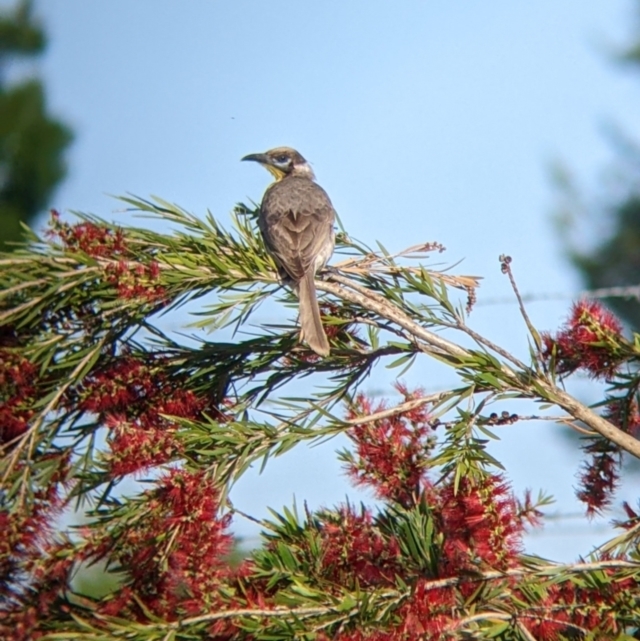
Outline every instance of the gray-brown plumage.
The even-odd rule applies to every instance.
[[[327,194],[316,182],[312,169],[298,152],[290,148],[280,147],[261,154],[251,154],[241,159],[259,162],[273,174],[276,181],[267,188],[260,206],[259,225],[267,247],[286,276],[291,279],[298,295],[302,339],[317,353],[323,357],[329,354],[330,346],[323,328],[317,300],[314,279],[316,272],[326,264],[333,252],[335,211]]]

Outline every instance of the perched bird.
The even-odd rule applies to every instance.
[[[258,222],[266,245],[285,275],[291,280],[299,298],[301,337],[313,351],[322,356],[329,355],[330,347],[322,325],[314,281],[315,273],[325,265],[333,253],[335,236],[334,231],[335,211],[327,194],[315,181],[315,176],[310,166],[300,153],[288,147],[279,147],[263,153],[246,155],[242,160],[259,162],[275,177],[275,181],[266,190],[261,203]]]

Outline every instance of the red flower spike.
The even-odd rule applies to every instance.
[[[355,339],[362,342],[358,335],[359,334],[357,326],[352,322],[347,322],[343,324],[326,324],[325,329],[328,339],[341,338],[345,343]],[[353,320],[353,312],[348,308],[332,302],[323,301],[320,305],[321,315],[337,319],[349,321]]]
[[[7,349],[0,349],[0,446],[8,443],[25,433],[34,412],[32,408],[35,398],[38,381],[37,368],[25,358]]]
[[[121,260],[107,265],[106,270],[107,281],[116,288],[118,296],[123,299],[137,299],[141,298],[151,303],[161,301],[166,297],[166,289],[157,283],[160,272],[158,263],[154,260],[148,265]]]
[[[621,454],[618,448],[608,440],[599,437],[590,440],[589,444],[582,448],[590,457],[583,465],[582,472],[580,476],[580,488],[576,493],[577,498],[587,505],[587,516],[593,516],[599,513],[610,505],[619,482],[619,474],[621,463]]]
[[[113,417],[106,417],[106,423],[113,426],[109,440],[111,453],[108,459],[111,476],[124,476],[128,474],[143,472],[152,467],[160,465],[176,458],[182,453],[182,447],[180,443],[174,436],[175,430],[170,428],[164,429],[153,428],[145,429],[137,425],[126,422]]]
[[[63,483],[67,477],[70,457],[66,454],[55,456],[59,463],[49,479],[49,484],[35,494],[27,512],[0,511],[0,582],[0,638],[15,639],[29,641],[44,635],[39,630],[39,622],[46,621],[68,584],[69,573],[73,564],[73,557],[65,553],[65,547],[55,542],[54,521],[64,506],[59,494],[59,483]]]
[[[100,225],[90,222],[84,222],[73,225],[61,222],[58,211],[52,210],[49,230],[46,234],[52,238],[58,238],[68,251],[78,251],[94,257],[100,257],[111,258],[115,256],[125,254],[128,250],[122,229],[114,231],[104,225]]]
[[[157,282],[160,276],[160,267],[158,261],[152,260],[148,265],[138,261],[135,252],[129,249],[122,229],[113,230],[106,226],[90,222],[84,222],[72,225],[61,222],[58,212],[53,211],[48,236],[59,239],[67,251],[84,253],[95,258],[111,259],[117,261],[105,265],[105,278],[116,290],[119,297],[123,299],[143,299],[151,303],[162,302],[166,295],[166,289]]]
[[[579,481],[580,485],[576,493],[578,499],[587,505],[587,516],[593,516],[600,513],[610,506],[619,483],[621,462],[622,464],[620,448],[608,440],[600,437],[596,437],[587,440],[587,444],[582,447],[583,451],[588,455],[587,460],[583,463]],[[611,399],[603,416],[609,421],[625,432],[635,436],[640,432],[640,415],[637,398],[630,399],[622,397]]]
[[[607,406],[607,411],[603,414],[605,418],[622,430],[636,437],[640,436],[640,412],[637,399],[633,398],[630,402],[627,398],[613,398]]]
[[[624,357],[621,351],[622,327],[619,321],[597,301],[581,301],[573,305],[571,316],[555,337],[548,333],[542,335],[544,346],[543,357],[548,360],[555,358],[557,371],[561,374],[571,373],[578,369],[586,369],[592,376],[609,378],[614,374]]]
[[[621,631],[615,619],[614,612],[627,609],[629,603],[634,601],[637,584],[632,577],[624,580],[605,583],[596,587],[581,587],[568,581],[559,585],[549,585],[546,589],[544,597],[532,603],[532,613],[521,613],[520,617],[533,637],[545,641],[554,641],[575,630],[575,626],[590,631],[597,631],[600,635],[595,638],[615,638]],[[602,572],[611,576],[614,570],[604,568]],[[519,595],[526,600],[531,597]]]
[[[329,514],[324,516],[321,529],[323,574],[328,579],[342,585],[355,586],[393,586],[395,576],[401,574],[400,551],[394,539],[386,540],[374,527],[370,513],[364,510],[358,515],[351,506],[347,505],[340,510],[339,515]]]
[[[70,576],[74,563],[74,557],[69,554],[61,554],[64,550],[60,544],[50,544],[41,553],[38,559],[33,560],[33,567],[26,585],[22,576],[22,593],[13,592],[10,598],[0,603],[0,638],[16,641],[32,641],[45,636],[46,621],[52,617],[53,611],[60,607],[59,603],[68,587]]]
[[[406,506],[412,504],[416,496],[429,485],[426,475],[430,452],[433,446],[429,438],[431,430],[426,403],[382,419],[356,424],[349,432],[349,436],[355,444],[355,459],[346,463],[347,474],[359,485],[371,486],[378,498],[394,501]],[[386,406],[383,402],[373,408],[370,400],[361,393],[346,416],[350,421],[384,410]],[[423,394],[420,389],[410,393],[405,386],[398,384],[397,389],[404,397],[406,402],[421,398]]]
[[[96,414],[110,430],[109,441],[111,448],[109,459],[111,475],[116,476],[139,472],[163,464],[180,456],[183,448],[176,437],[177,425],[167,417],[172,416],[193,420],[201,419],[204,412],[215,417],[221,413],[211,400],[184,388],[184,377],[169,374],[164,359],[149,357],[145,360],[125,354],[87,376],[81,385],[69,394],[65,401],[67,407]]]
[[[366,629],[358,628],[351,630],[341,630],[334,636],[318,635],[317,641],[372,641],[407,641],[418,638],[422,641],[440,641],[446,637],[446,633],[453,630],[456,620],[453,615],[456,604],[455,592],[450,588],[432,589],[426,580],[420,579],[416,584],[410,597],[404,601],[395,618],[399,623],[391,623],[384,629]]]
[[[430,589],[427,579],[419,579],[410,598],[402,607],[399,613],[399,617],[402,622],[400,629],[403,635],[402,639],[413,639],[417,638],[436,641],[441,640],[444,632],[451,629],[451,625],[454,621],[453,616],[453,611],[456,604],[455,592],[450,588]]]
[[[445,535],[445,542],[443,548],[443,570],[445,576],[455,576],[465,571],[473,571],[484,565],[498,569],[505,569],[515,564],[522,545],[523,524],[518,514],[517,505],[507,485],[499,475],[490,475],[477,482],[465,478],[461,479],[456,493],[452,481],[441,490],[439,497],[442,523],[441,530]]]
[[[161,477],[149,503],[146,517],[127,527],[111,556],[115,556],[122,567],[131,572],[131,582],[128,589],[119,591],[118,596],[101,606],[102,613],[134,616],[141,620],[145,617],[136,604],[136,598],[156,615],[173,621],[184,615],[194,615],[224,606],[219,588],[224,582],[228,582],[234,575],[226,560],[234,541],[228,532],[229,516],[219,517],[218,494],[216,488],[203,472],[191,472],[175,469]]]

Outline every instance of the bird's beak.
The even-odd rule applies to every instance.
[[[250,154],[243,157],[240,161],[254,161],[266,165],[271,164],[267,155],[263,153],[257,153],[255,154]]]
[[[285,172],[279,167],[273,164],[273,162],[267,154],[263,153],[259,153],[255,154],[250,154],[240,159],[243,161],[254,161],[260,164],[272,174],[276,181],[281,180],[285,176]]]

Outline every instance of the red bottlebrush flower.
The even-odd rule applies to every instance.
[[[331,302],[323,301],[320,305],[321,315],[346,321],[338,324],[325,324],[325,331],[329,339],[338,338],[346,342],[355,338],[359,343],[363,342],[358,336],[357,327],[354,327],[353,318],[353,312],[347,307]]]
[[[34,413],[32,406],[35,399],[38,377],[37,368],[25,358],[7,349],[0,349],[0,446],[8,443],[23,434],[28,428],[29,422]]]
[[[0,615],[0,638],[37,639],[36,624],[47,617],[50,609],[67,585],[68,574],[73,561],[66,561],[67,556],[60,557],[61,547],[55,540],[54,521],[64,506],[58,492],[59,484],[66,481],[70,455],[62,454],[55,457],[59,464],[53,468],[48,484],[35,493],[31,502],[19,511],[0,511]],[[21,631],[17,636],[15,630]]]
[[[588,516],[594,516],[609,507],[619,483],[620,469],[622,461],[620,448],[609,440],[601,437],[588,438],[586,444],[582,448],[589,458],[583,463],[579,481],[579,487],[576,492],[577,498],[586,505]],[[605,418],[622,430],[635,436],[640,432],[640,415],[637,398],[611,398],[604,413]]]
[[[417,638],[423,641],[440,641],[447,638],[446,633],[452,631],[455,624],[454,611],[456,604],[455,592],[450,588],[442,588],[432,589],[426,580],[420,578],[413,589],[411,596],[405,600],[393,619],[399,623],[388,623],[384,629],[364,629],[360,626],[353,629],[342,629],[334,635],[330,637],[324,635],[317,637],[318,641],[381,641],[409,641]]]
[[[624,398],[612,398],[603,417],[625,432],[637,437],[640,435],[640,413],[637,398],[630,399]]]
[[[543,356],[548,360],[555,358],[557,371],[561,374],[571,373],[578,369],[585,369],[595,377],[603,376],[608,378],[612,376],[624,358],[621,348],[622,342],[622,327],[619,321],[599,303],[594,301],[580,301],[574,305],[569,319],[555,337],[547,333],[543,334],[544,350]]]
[[[203,473],[174,469],[165,474],[158,482],[144,518],[129,524],[114,543],[115,547],[110,553],[131,576],[131,582],[127,590],[121,592],[115,599],[105,603],[102,607],[103,613],[136,615],[139,619],[145,617],[137,605],[137,599],[156,615],[175,620],[184,615],[194,615],[223,605],[220,587],[233,573],[226,560],[234,540],[228,532],[229,516],[219,517],[218,492],[212,481]]]
[[[46,634],[47,621],[58,608],[61,600],[68,587],[70,575],[74,562],[74,557],[66,553],[64,546],[57,544],[48,544],[38,556],[33,558],[26,574],[22,579],[21,592],[13,592],[10,599],[0,600],[0,638],[15,641],[33,641],[42,637]]]
[[[102,368],[91,373],[83,382],[67,399],[67,406],[94,413],[100,416],[124,416],[130,421],[134,420],[144,427],[166,426],[170,423],[160,415],[165,414],[194,419],[198,418],[208,406],[209,400],[198,396],[190,390],[184,389],[184,377],[171,377],[166,367],[166,362],[159,358],[148,357],[144,359],[128,355],[123,355]]]
[[[426,403],[416,403],[413,407],[384,418],[355,425],[347,434],[355,444],[356,455],[354,459],[349,455],[344,456],[347,472],[357,484],[371,486],[379,498],[395,501],[406,506],[410,504],[427,483],[426,472],[433,443],[429,440],[430,420]],[[350,420],[356,420],[386,409],[383,402],[373,409],[370,400],[360,393],[346,417]],[[421,399],[422,390],[410,392],[401,384],[396,386],[407,402]]]
[[[546,596],[534,604],[536,613],[523,618],[527,629],[533,638],[543,641],[556,641],[561,638],[561,634],[567,631],[567,623],[571,622],[571,613],[567,606],[566,599],[571,603],[575,598],[575,594],[570,594],[571,585],[567,591],[563,586],[550,585],[546,592]]]
[[[119,228],[115,232],[106,226],[88,222],[84,222],[72,225],[61,222],[59,213],[52,209],[50,224],[50,229],[47,234],[50,237],[60,239],[66,249],[70,251],[80,251],[90,256],[111,258],[120,255],[125,254],[128,250],[123,231]]]
[[[213,401],[184,388],[185,377],[171,374],[164,359],[149,357],[145,359],[125,354],[88,375],[82,384],[68,394],[65,403],[68,408],[96,414],[111,431],[109,439],[111,453],[108,458],[111,474],[117,476],[137,472],[169,461],[179,456],[183,448],[175,435],[177,427],[171,416],[195,420],[201,419],[204,411],[212,415],[221,414],[213,405]]]
[[[582,472],[580,476],[580,487],[576,493],[577,498],[587,505],[587,516],[593,516],[605,509],[610,505],[619,481],[619,473],[621,462],[621,454],[619,448],[610,441],[601,437],[589,438],[589,443],[582,448],[590,458],[583,463]]]
[[[357,584],[363,586],[393,586],[395,576],[401,574],[400,551],[395,539],[385,539],[374,527],[371,516],[368,511],[363,510],[358,515],[351,506],[347,505],[340,510],[338,514],[326,513],[321,517],[322,563],[324,576],[341,585],[352,587]]]
[[[181,443],[175,438],[173,429],[145,428],[114,417],[106,417],[106,425],[112,428],[109,439],[110,453],[107,458],[111,475],[116,477],[145,471],[149,468],[160,465],[176,458],[182,453]]]
[[[171,395],[164,395],[160,398],[158,398],[155,407],[158,416],[162,414],[183,418],[194,419],[199,418],[204,410],[208,408],[208,400],[198,396],[193,392],[189,390],[173,388]]]
[[[522,544],[523,525],[518,515],[517,505],[507,485],[499,475],[489,475],[477,481],[466,478],[461,479],[456,492],[452,481],[440,491],[441,529],[445,536],[443,551],[443,569],[446,576],[460,575],[461,571],[477,570],[480,565],[500,569],[506,569],[515,563]]]
[[[583,587],[570,581],[548,586],[545,590],[543,598],[533,600],[531,612],[524,610],[519,616],[533,637],[545,641],[555,641],[560,638],[569,638],[576,628],[595,633],[593,638],[602,639],[616,638],[621,631],[616,616],[616,611],[628,610],[629,604],[634,602],[637,591],[637,581],[630,577],[626,579],[608,582],[602,581],[597,587],[587,585]],[[531,592],[517,595],[524,600],[531,600]],[[603,575],[611,575],[612,569],[602,569]]]
[[[367,346],[366,341],[362,340],[359,335],[358,328],[355,326],[353,312],[345,306],[330,302],[322,301],[320,304],[320,311],[322,316],[334,319],[333,323],[324,323],[324,330],[330,342],[336,340],[346,344],[356,344],[363,348]],[[302,349],[296,351],[295,356],[295,360],[289,355],[282,356],[282,362],[288,365],[296,361],[301,361],[307,363],[316,363],[323,359],[310,349],[306,348],[302,345]]]
[[[628,502],[624,501],[622,504],[623,509],[627,516],[627,520],[623,521],[614,521],[614,525],[623,529],[630,529],[637,525],[640,521],[640,513],[632,508],[631,507]]]
[[[61,222],[58,212],[53,211],[48,236],[59,239],[68,251],[84,253],[95,258],[111,259],[116,261],[105,266],[105,273],[107,281],[116,288],[118,296],[123,299],[143,299],[151,303],[161,302],[166,296],[166,289],[158,283],[160,275],[160,264],[153,259],[147,264],[138,261],[136,254],[129,249],[122,229],[113,230],[106,226],[90,222],[84,222],[73,225]]]
[[[136,263],[129,261],[121,260],[116,263],[112,263],[106,266],[107,281],[116,288],[118,296],[123,299],[132,299],[141,298],[149,302],[159,302],[166,296],[166,289],[157,283],[160,273],[159,264],[153,260],[148,266],[141,263]]]
[[[438,641],[443,638],[443,633],[449,629],[454,621],[453,612],[456,605],[456,597],[452,588],[443,588],[431,589],[427,580],[420,579],[414,588],[411,597],[403,605],[398,614],[401,621],[400,629],[404,639],[420,639]]]
[[[148,404],[157,390],[159,382],[156,363],[152,360],[149,364],[135,357],[125,355],[106,366],[90,374],[67,402],[70,407],[104,416],[108,414],[128,414],[132,411],[139,411]]]

